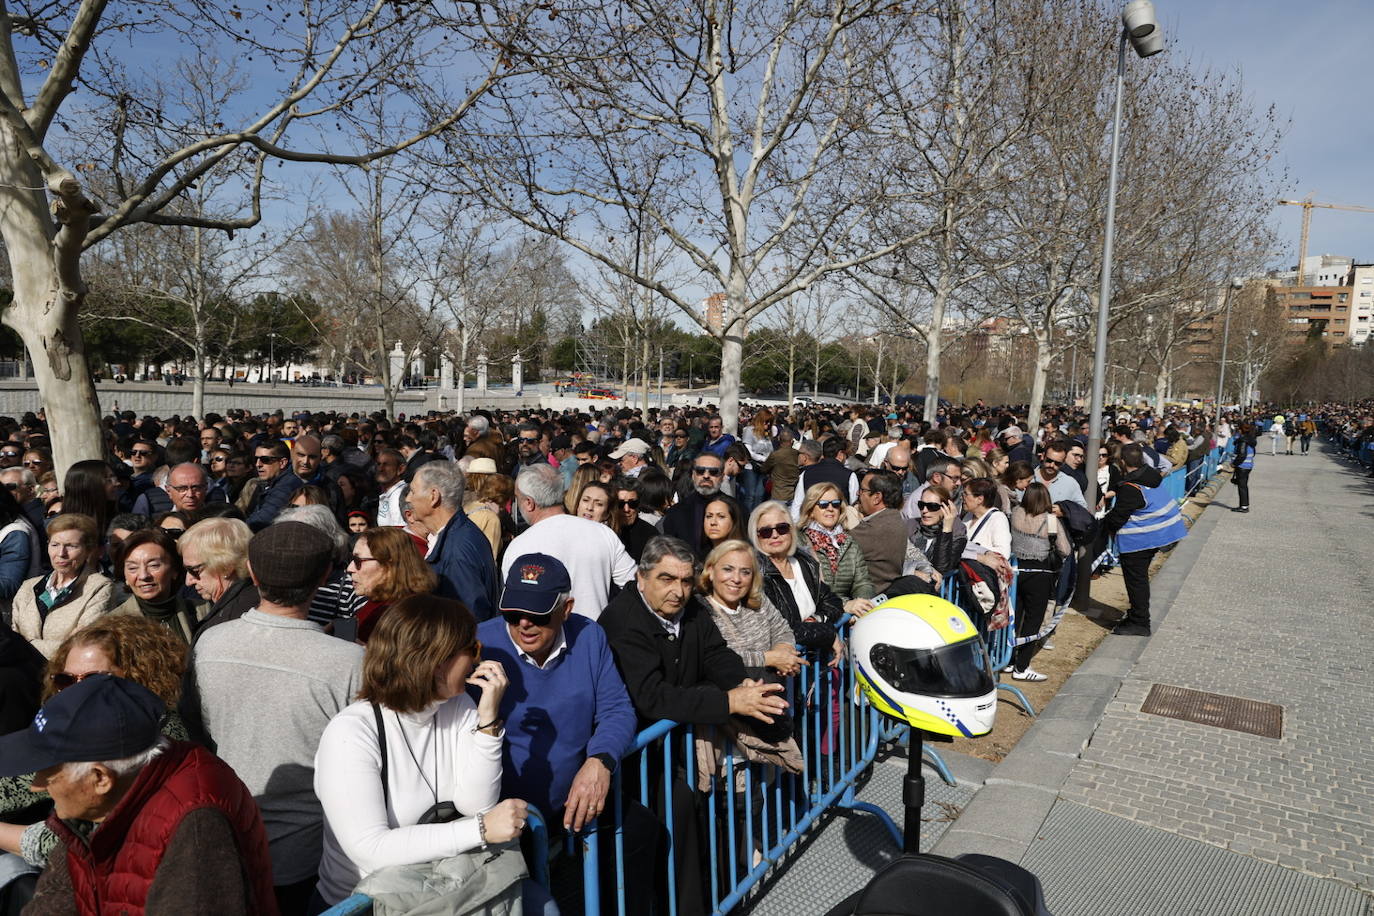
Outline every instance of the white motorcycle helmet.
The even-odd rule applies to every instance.
[[[859,684],[875,708],[916,728],[936,734],[970,737],[985,735],[994,727],[996,683],[984,641],[962,609],[933,595],[903,595],[885,602],[853,623],[849,645]]]

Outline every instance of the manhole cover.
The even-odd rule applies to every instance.
[[[1274,704],[1155,683],[1141,708],[1141,712],[1217,727],[1235,730],[1267,738],[1281,738],[1283,707]]]

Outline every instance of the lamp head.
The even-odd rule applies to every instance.
[[[1129,0],[1123,10],[1122,19],[1127,36],[1139,57],[1147,58],[1164,50],[1163,36],[1158,24],[1151,0]]]

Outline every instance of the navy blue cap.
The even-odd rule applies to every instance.
[[[555,612],[559,596],[571,592],[571,581],[567,569],[557,558],[541,553],[522,555],[513,562],[507,575],[500,603],[500,611],[519,611],[537,615],[547,615]]]
[[[146,751],[155,744],[160,734],[160,723],[168,708],[161,698],[135,682],[107,674],[95,674],[87,677],[52,697],[39,711],[26,729],[0,737],[0,777],[17,776],[48,768],[61,763],[120,760]]]

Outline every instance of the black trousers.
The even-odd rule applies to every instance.
[[[1017,585],[1016,610],[1016,636],[1023,637],[1038,633],[1044,621],[1049,603],[1053,596],[1058,577],[1058,571],[1037,571],[1032,561],[1025,561],[1020,566]],[[1042,647],[1043,641],[1038,640],[1015,647],[1012,666],[1019,671],[1024,671]]]
[[[1125,622],[1150,627],[1150,591],[1149,568],[1158,548],[1151,548],[1144,550],[1120,553],[1122,573],[1130,605]]]
[[[1233,479],[1238,491],[1239,507],[1244,508],[1249,508],[1249,487],[1248,485],[1251,469],[1246,469],[1238,468],[1234,470]]]

